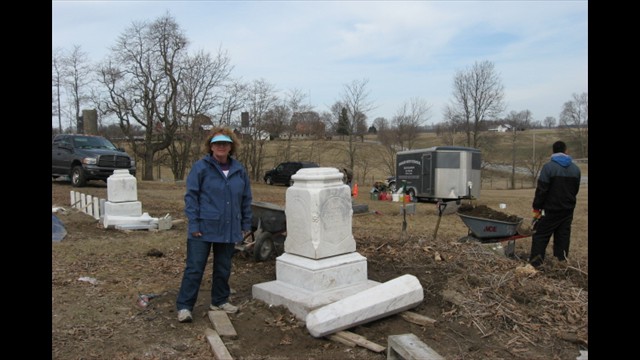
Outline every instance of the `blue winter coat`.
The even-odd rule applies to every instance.
[[[185,208],[185,214],[188,220],[187,238],[210,242],[225,243],[237,243],[243,240],[242,231],[251,231],[252,211],[252,194],[250,184],[250,179],[244,166],[234,158],[229,158],[230,166],[228,175],[225,176],[218,163],[212,156],[208,155],[194,163],[186,179]],[[192,237],[193,232],[201,232],[203,236],[196,238]]]

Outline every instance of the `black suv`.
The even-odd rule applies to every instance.
[[[302,162],[285,162],[281,163],[276,167],[266,172],[263,178],[266,184],[271,185],[280,184],[284,184],[288,186],[293,185],[293,181],[291,178],[299,169],[304,168],[319,167],[318,163],[312,162],[300,161]]]
[[[101,136],[78,134],[61,134],[54,137],[52,143],[52,177],[69,176],[74,187],[84,187],[89,180],[102,180],[106,182],[116,169],[128,169],[131,175],[136,176],[135,161],[122,149],[117,147],[109,140]]]

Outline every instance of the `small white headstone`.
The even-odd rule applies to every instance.
[[[127,169],[116,169],[112,175],[107,178],[107,200],[113,202],[120,202],[137,201],[137,181],[135,177],[131,175]]]

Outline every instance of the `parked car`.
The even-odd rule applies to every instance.
[[[289,186],[293,185],[293,181],[290,176],[294,175],[299,169],[303,168],[320,167],[316,162],[298,161],[300,162],[283,162],[274,168],[266,172],[263,178],[266,184],[271,185],[279,184],[283,184]]]
[[[68,175],[74,187],[84,187],[89,180],[101,180],[106,182],[116,169],[128,169],[131,175],[136,176],[136,161],[121,148],[117,148],[112,142],[102,136],[79,134],[61,134],[55,136],[52,141],[52,178]]]

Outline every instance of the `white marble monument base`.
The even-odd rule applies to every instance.
[[[119,203],[115,202],[107,201],[104,204],[104,215],[123,216],[142,216],[142,206],[140,201],[123,202]]]
[[[316,260],[296,255],[285,253],[276,259],[276,276],[277,280],[253,285],[252,290],[252,297],[273,305],[286,307],[300,320],[305,320],[308,313],[315,309],[368,289],[380,283],[367,279],[367,267],[366,258],[355,252],[350,253]]]

